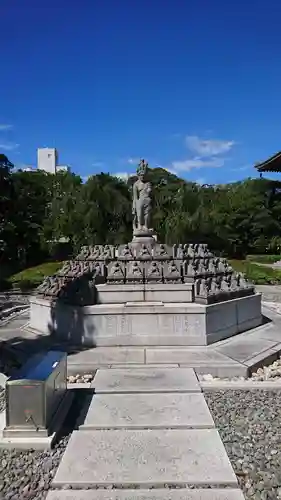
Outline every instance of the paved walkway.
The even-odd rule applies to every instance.
[[[73,433],[54,479],[52,486],[63,490],[52,491],[47,495],[47,500],[187,500],[243,500],[243,495],[237,484],[237,480],[193,370],[176,368],[164,369],[145,368],[141,370],[129,369],[99,369],[93,383],[95,393],[91,397],[81,418],[79,429]]]

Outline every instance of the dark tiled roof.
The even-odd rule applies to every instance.
[[[255,167],[258,171],[259,172],[281,172],[281,152],[279,152],[274,155],[266,160],[266,161],[256,164]]]

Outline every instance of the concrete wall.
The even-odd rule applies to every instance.
[[[210,344],[255,327],[262,323],[261,306],[261,294],[251,296],[211,305],[204,305],[192,303],[152,303],[142,302],[131,304],[118,303],[87,306],[83,308],[67,306],[59,304],[52,307],[49,301],[36,298],[31,299],[30,327],[43,333],[54,332],[57,337],[78,345],[99,346],[199,346]]]

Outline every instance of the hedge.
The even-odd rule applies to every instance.
[[[265,267],[246,260],[230,260],[229,262],[235,270],[244,273],[247,278],[255,284],[259,285],[260,284],[281,284],[281,270],[273,269],[269,267]]]
[[[262,255],[247,255],[246,259],[247,261],[260,263],[271,264],[276,262],[279,260],[281,260],[281,255],[270,255],[264,254]]]

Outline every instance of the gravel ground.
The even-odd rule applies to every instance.
[[[91,383],[94,379],[96,373],[96,369],[93,373],[83,374],[76,374],[70,375],[67,377],[67,381],[70,383]]]
[[[212,392],[204,394],[235,472],[246,499],[255,500],[281,500],[281,394],[275,392],[258,390],[254,391],[236,391],[224,391]]]
[[[79,393],[75,398],[68,414],[61,437],[57,445],[51,450],[45,450],[44,452],[28,450],[26,451],[6,450],[0,449],[0,500],[44,500],[50,487],[50,484],[55,474],[60,461],[64,452],[70,436],[82,407],[85,396],[82,391],[78,391]],[[0,405],[3,397],[3,391],[0,392]]]
[[[257,369],[257,371],[253,373],[250,377],[244,378],[246,377],[223,378],[214,377],[210,374],[200,375],[198,376],[199,380],[209,382],[216,382],[222,380],[226,380],[236,382],[246,381],[255,382],[264,382],[268,381],[272,382],[276,381],[277,382],[281,380],[281,359],[278,359],[269,365],[265,365]]]

